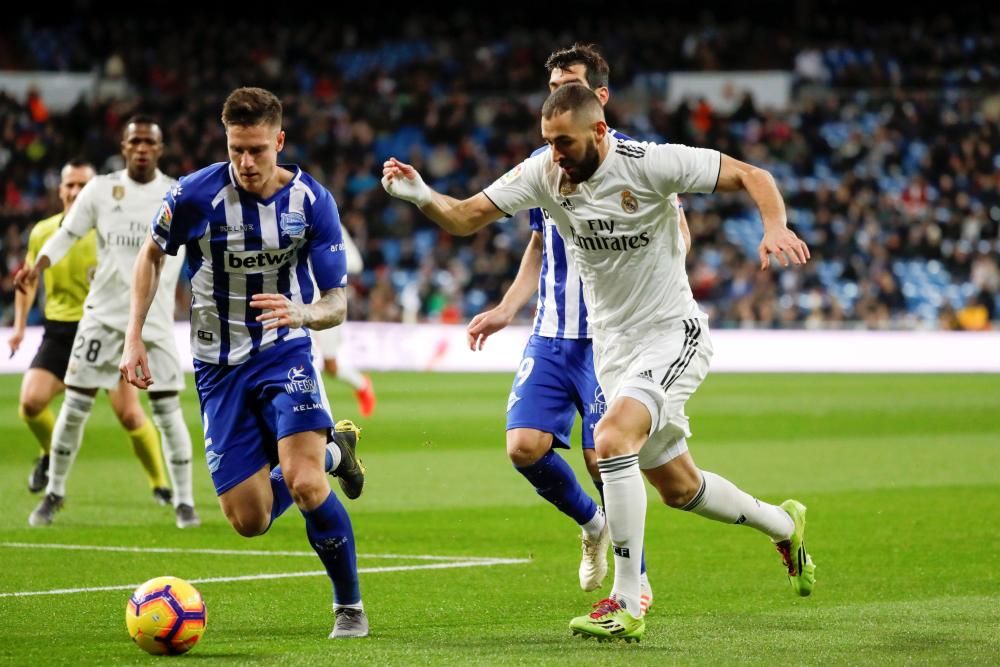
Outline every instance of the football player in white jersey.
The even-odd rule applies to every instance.
[[[92,179],[82,191],[57,232],[40,249],[36,264],[21,271],[17,279],[32,284],[42,270],[63,258],[75,242],[95,228],[98,240],[98,264],[73,344],[73,350],[64,381],[67,388],[53,434],[48,483],[45,496],[29,518],[31,526],[49,525],[64,502],[66,481],[82,440],[83,431],[98,389],[115,389],[122,379],[118,369],[128,321],[132,265],[148,233],[148,225],[164,196],[177,182],[158,170],[158,161],[163,152],[162,132],[158,124],[148,116],[134,116],[126,123],[121,147],[127,168]],[[181,528],[201,525],[194,507],[191,471],[192,444],[182,413],[178,393],[184,386],[184,377],[173,333],[174,294],[183,258],[173,258],[163,273],[167,287],[161,291],[143,331],[151,356],[156,358],[161,378],[156,392],[150,394],[154,423],[159,431],[173,489],[176,525]]]
[[[49,407],[55,396],[65,390],[63,382],[73,349],[73,344],[97,261],[96,233],[90,232],[73,247],[61,262],[45,272],[44,303],[45,321],[43,338],[36,354],[22,380],[19,414],[36,438],[43,452],[29,477],[28,489],[35,494],[47,488],[52,436],[56,418]],[[144,469],[156,503],[170,503],[171,492],[160,452],[161,448],[156,430],[143,412],[137,390],[122,381],[118,387],[107,392],[112,410],[127,433],[134,452]],[[75,160],[66,164],[61,171],[59,194],[64,206],[60,213],[34,225],[29,238],[26,262],[33,265],[41,247],[57,230],[82,189],[96,174],[90,162]],[[37,282],[15,293],[15,330],[8,342],[13,355],[20,347],[28,314],[37,292]]]
[[[506,452],[515,468],[541,496],[580,526],[582,554],[579,570],[580,587],[587,592],[601,587],[608,571],[607,558],[610,540],[603,509],[586,493],[567,462],[557,452],[557,448],[570,448],[570,435],[577,412],[582,419],[581,448],[587,469],[603,503],[603,484],[598,466],[593,433],[606,405],[594,371],[591,334],[579,277],[551,218],[540,209],[530,211],[531,236],[516,277],[498,305],[475,316],[468,325],[468,338],[471,349],[481,349],[489,336],[506,327],[537,290],[539,294],[533,330],[507,400]],[[567,83],[580,83],[594,90],[603,105],[609,101],[609,64],[594,44],[578,44],[552,52],[545,63],[550,92]],[[642,556],[641,569],[641,603],[644,614],[653,601],[653,592]],[[681,209],[679,223],[689,247],[689,231]],[[629,138],[610,130],[617,138]]]
[[[760,210],[765,232],[759,249],[762,270],[773,253],[783,265],[805,263],[810,255],[807,246],[788,228],[784,202],[770,173],[713,150],[619,140],[609,134],[600,100],[587,86],[569,83],[551,93],[542,108],[542,135],[550,149],[525,161],[480,193],[461,201],[430,190],[413,167],[390,157],[383,167],[383,186],[391,194],[418,205],[423,213],[452,234],[470,234],[521,209],[543,207],[553,218],[582,279],[594,334],[594,363],[608,406],[594,434],[615,561],[614,585],[610,596],[595,604],[592,612],[570,621],[574,634],[637,642],[646,630],[640,603],[639,554],[642,550],[647,499],[640,469],[667,505],[727,523],[748,525],[768,535],[779,551],[793,589],[802,596],[812,593],[816,569],[804,546],[805,506],[791,499],[778,506],[756,500],[723,477],[697,468],[686,445],[691,434],[683,406],[707,374],[712,349],[706,318],[694,300],[684,269],[685,245],[678,220],[677,194],[746,191]]]
[[[368,376],[362,373],[340,354],[344,336],[343,325],[311,331],[315,343],[313,352],[315,360],[322,361],[322,368],[327,373],[351,386],[355,394],[360,414],[364,417],[372,416],[376,402],[376,398],[372,382]],[[347,271],[349,275],[359,274],[363,269],[363,259],[360,252],[345,228],[342,227],[343,241],[345,247]]]

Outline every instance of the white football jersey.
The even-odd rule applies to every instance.
[[[563,172],[547,150],[526,160],[484,190],[484,194],[501,210],[509,215],[524,208],[541,207],[551,217],[582,280],[591,326],[598,332],[618,332],[696,317],[704,317],[693,297],[685,270],[685,245],[680,230],[677,193],[707,193],[715,190],[721,166],[721,155],[718,151],[672,144],[659,144],[621,140],[608,135],[609,151],[593,176],[564,195],[559,191]]]
[[[109,327],[124,331],[128,323],[133,266],[138,253],[149,236],[150,226],[167,191],[175,185],[176,181],[157,170],[155,178],[147,183],[138,183],[128,177],[126,169],[93,178],[81,191],[61,226],[77,239],[95,227],[97,231],[97,267],[84,307],[84,316],[95,319]],[[173,316],[176,285],[183,262],[183,255],[166,257],[157,292],[149,312],[143,332],[143,338],[158,340],[173,335]]]

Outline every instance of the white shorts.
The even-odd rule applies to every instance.
[[[342,335],[343,323],[341,325],[326,329],[318,330],[312,330],[312,334],[317,344],[323,359],[336,359],[343,340],[343,333]]]
[[[113,389],[117,387],[121,378],[119,366],[123,352],[125,333],[107,326],[85,315],[78,326],[64,380],[66,385],[87,389]],[[160,340],[144,340],[150,371],[154,379],[153,391],[181,391],[186,384],[178,352],[173,337]]]
[[[651,414],[651,426],[649,436],[639,453],[640,469],[656,468],[687,451],[686,438],[691,436],[688,419],[684,411],[686,402],[708,374],[713,349],[706,319],[693,318],[684,321],[675,328],[635,331],[594,336],[594,357],[596,373],[608,405],[618,398],[629,397],[641,402]]]

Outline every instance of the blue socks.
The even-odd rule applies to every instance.
[[[273,467],[270,473],[270,480],[273,496],[271,516],[271,522],[281,516],[294,502],[285,482],[280,465]],[[333,462],[331,453],[328,449],[325,453],[324,471],[329,473],[333,466]]]
[[[288,508],[294,504],[292,496],[285,482],[280,466],[276,466],[270,473],[270,480],[273,496],[271,515],[271,522],[281,516]]]
[[[361,599],[356,562],[356,549],[351,521],[345,509],[335,494],[331,491],[324,501],[314,509],[301,512],[305,520],[307,535],[310,543],[322,562],[333,584],[335,605],[357,605]],[[271,515],[272,522],[295,503],[286,483],[280,466],[275,466],[269,475],[273,495]],[[333,465],[332,454],[327,450],[325,454],[325,471],[329,472]]]
[[[334,493],[330,492],[325,501],[313,510],[301,512],[305,519],[309,541],[323,563],[333,584],[335,605],[354,605],[360,602],[361,598],[356,562],[356,550],[352,526],[348,514]]]
[[[540,460],[530,466],[514,468],[521,474],[535,487],[536,492],[562,512],[571,518],[579,525],[583,525],[592,519],[597,510],[597,506],[581,487],[572,468],[553,450],[549,450]]]

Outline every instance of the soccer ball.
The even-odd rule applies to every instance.
[[[130,636],[139,647],[151,654],[166,654],[175,655],[187,652],[198,642],[205,630],[207,617],[205,604],[199,591],[186,581],[175,577],[165,576],[151,579],[137,588],[126,605],[126,624]]]

